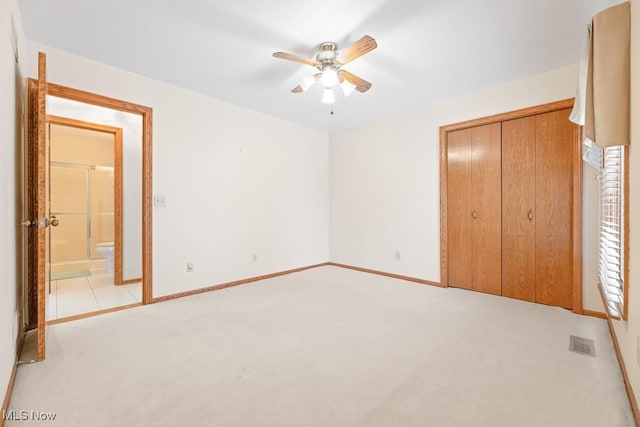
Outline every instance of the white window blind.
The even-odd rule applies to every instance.
[[[603,166],[600,172],[600,204],[599,227],[599,280],[609,315],[621,318],[624,311],[624,276],[625,266],[624,247],[625,231],[624,206],[625,182],[624,159],[625,151],[624,146],[605,147],[604,152]]]

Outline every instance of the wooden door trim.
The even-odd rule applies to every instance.
[[[444,126],[440,128],[440,206],[440,283],[442,287],[448,287],[448,233],[447,229],[448,211],[448,163],[447,136],[448,132],[456,129],[448,129]]]
[[[153,114],[152,108],[64,86],[48,82],[47,92],[49,95],[135,114],[142,115],[142,202],[142,300],[143,304],[149,304],[153,302],[152,281],[152,161],[152,136]]]
[[[36,144],[37,168],[36,173],[37,209],[36,223],[42,218],[48,218],[46,207],[47,194],[46,187],[47,181],[46,176],[47,172],[46,133],[46,96],[47,92],[46,71],[46,55],[39,51],[38,58],[38,74],[36,99],[37,135],[36,141],[31,141]],[[45,284],[46,276],[46,233],[49,231],[36,225],[37,261],[37,360],[44,360],[46,356],[45,345],[46,288]]]
[[[93,317],[100,315],[126,310],[132,308],[138,307],[142,305],[142,303],[133,303],[120,306],[94,311],[52,320],[46,322],[47,326],[52,325]]]
[[[628,320],[629,292],[629,253],[630,249],[629,240],[630,233],[629,208],[629,189],[630,185],[629,166],[630,153],[631,147],[628,145],[624,147],[624,175],[623,179],[624,185],[623,201],[624,205],[623,210],[624,236],[623,261],[624,265],[623,272],[623,312],[621,313],[623,320]]]
[[[27,102],[28,106],[27,140],[26,155],[28,164],[26,165],[27,171],[27,192],[26,196],[27,202],[26,215],[21,219],[35,221],[38,214],[36,205],[38,185],[37,162],[38,158],[37,141],[36,134],[37,136],[37,95],[38,85],[36,79],[30,79],[28,83],[28,98]],[[38,329],[37,320],[38,292],[37,288],[38,272],[38,248],[35,239],[35,233],[38,233],[33,228],[29,227],[27,233],[29,233],[26,246],[26,288],[25,305],[26,309],[25,318],[25,325],[27,330]]]
[[[573,186],[573,199],[572,203],[573,215],[573,302],[572,311],[577,314],[584,314],[583,303],[583,208],[583,170],[582,147],[582,127],[576,125],[573,129]]]
[[[448,185],[447,180],[448,170],[447,165],[448,161],[447,154],[447,136],[449,132],[462,129],[515,119],[560,110],[573,107],[574,97],[554,102],[535,106],[442,126],[439,131],[440,161],[440,258],[441,262],[440,275],[440,282],[443,287],[448,287],[448,269],[449,261],[447,255],[448,251],[447,244],[447,209]],[[573,217],[574,224],[573,235],[573,247],[574,251],[573,268],[573,292],[574,304],[573,311],[579,314],[583,313],[582,292],[582,166],[581,145],[581,130],[577,125],[574,134],[573,187]]]
[[[118,127],[111,126],[52,115],[47,115],[47,123],[77,128],[86,130],[112,134],[114,139],[114,284],[119,285],[123,284],[123,271],[122,267],[123,261],[123,150],[122,146],[123,142],[123,129]]]
[[[574,98],[569,98],[563,100],[536,106],[521,109],[509,112],[497,114],[470,120],[447,125],[440,127],[442,136],[442,131],[447,132],[471,127],[475,127],[483,125],[531,116],[555,111],[573,107],[574,102]]]

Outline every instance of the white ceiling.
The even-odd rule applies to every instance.
[[[227,1],[206,0],[19,0],[27,38],[107,64],[311,127],[331,132],[361,125],[383,117],[413,110],[457,96],[578,62],[587,25],[595,12],[621,1],[613,0],[240,0]],[[334,116],[329,115],[329,107],[320,102],[321,88],[317,85],[304,94],[293,94],[289,91],[315,70],[308,66],[272,58],[271,53],[281,51],[312,57],[319,42],[332,41],[344,48],[364,34],[373,36],[379,44],[377,49],[347,65],[345,69],[372,82],[373,88],[365,94],[357,93],[346,99],[338,93]]]

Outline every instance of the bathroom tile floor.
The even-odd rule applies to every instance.
[[[51,292],[47,294],[47,320],[53,320],[95,311],[141,302],[141,282],[132,284],[116,286],[113,283],[113,274],[106,273],[102,270],[97,270],[91,270],[92,276],[55,280],[51,282]]]

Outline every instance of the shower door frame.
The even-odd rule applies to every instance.
[[[49,125],[57,125],[104,133],[112,134],[114,139],[114,284],[119,286],[123,284],[123,212],[123,146],[123,128],[83,121],[75,119],[53,115],[47,115],[47,121]]]

